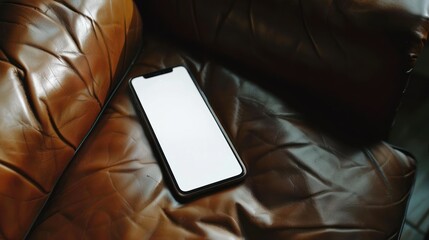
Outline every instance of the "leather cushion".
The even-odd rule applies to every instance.
[[[118,79],[122,77],[136,53],[141,37],[141,19],[132,1],[99,1],[95,4],[88,1],[60,1],[46,0],[28,1],[13,0],[0,2],[0,129],[0,238],[11,239],[23,239],[53,189],[56,182],[69,162],[93,123]]]
[[[61,239],[65,236],[72,238],[107,239],[288,239],[393,239],[399,235],[415,172],[414,160],[383,142],[357,146],[346,144],[307,122],[298,111],[255,84],[264,79],[246,78],[200,52],[190,53],[158,38],[146,37],[144,49],[130,76],[136,76],[166,67],[183,64],[191,71],[206,94],[213,108],[248,168],[248,175],[245,181],[238,185],[185,204],[176,202],[164,184],[163,176],[130,100],[126,81],[112,101],[94,131],[64,175],[55,194],[40,218],[30,239]]]

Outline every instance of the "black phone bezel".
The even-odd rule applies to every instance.
[[[149,134],[149,139],[153,148],[156,149],[155,154],[159,158],[162,168],[163,173],[167,175],[168,179],[167,183],[176,199],[181,202],[192,200],[200,196],[220,190],[243,180],[247,174],[247,170],[244,163],[241,159],[230,139],[209,103],[204,93],[193,76],[185,66],[180,65],[163,69],[136,77],[131,78],[128,83],[131,94],[131,98],[136,111],[142,121],[144,130]],[[172,72],[176,67],[184,67],[197,89],[200,95],[204,101],[232,151],[242,170],[241,174],[207,185],[188,191],[182,191],[178,185],[172,170],[165,156],[153,129],[141,103],[138,98],[132,83],[132,81],[140,77],[149,78]]]

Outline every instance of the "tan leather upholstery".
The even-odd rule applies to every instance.
[[[17,1],[0,1],[0,105],[1,112],[0,129],[0,237],[8,239],[22,239],[29,229],[53,189],[54,185],[71,159],[99,113],[116,82],[123,76],[138,48],[141,41],[141,24],[139,15],[132,1],[103,1],[103,4],[88,2],[39,0],[35,1]]]

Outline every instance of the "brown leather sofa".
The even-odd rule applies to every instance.
[[[409,74],[428,35],[428,2],[424,0],[326,1],[224,1],[158,0],[137,2],[116,0],[95,1],[12,0],[0,2],[0,112],[0,239],[334,239],[399,239],[416,169],[413,157],[383,141],[391,125]],[[129,97],[127,82],[131,77],[174,65],[185,65],[196,78],[247,167],[249,176],[242,183],[187,203],[179,203],[172,197]]]

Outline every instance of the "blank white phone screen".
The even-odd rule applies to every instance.
[[[161,148],[180,190],[186,192],[242,174],[243,170],[235,155],[193,81],[184,67],[175,67],[172,72],[148,78],[140,77],[133,80],[132,84]]]

